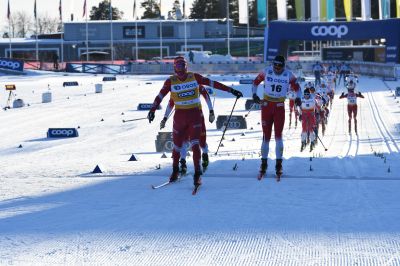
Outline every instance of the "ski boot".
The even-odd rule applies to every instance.
[[[310,152],[314,149],[315,141],[315,140],[311,142],[310,145]]]
[[[192,195],[195,195],[197,192],[202,183],[201,176],[202,172],[200,170],[196,170],[198,171],[195,171],[193,178],[194,182],[194,188],[192,192]]]
[[[306,145],[306,141],[302,141],[301,144],[301,151],[300,149],[301,152],[305,149]]]
[[[259,172],[257,179],[260,180],[263,178],[266,172],[268,164],[267,166],[267,159],[262,158],[261,160],[261,164]]]
[[[173,171],[170,177],[169,182],[174,182],[178,180],[179,172],[179,168],[178,166],[174,166],[173,169]]]
[[[187,169],[186,160],[182,158],[181,160],[180,158],[180,173],[181,175],[185,175],[187,173]]]
[[[209,161],[208,153],[203,153],[202,156],[202,165],[203,169],[206,169],[208,167]]]
[[[276,172],[276,178],[277,182],[279,182],[282,174],[283,173],[282,168],[282,159],[276,159],[276,164],[275,168]]]

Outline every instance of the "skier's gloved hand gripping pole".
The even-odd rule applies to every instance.
[[[217,155],[221,144],[227,129],[229,126],[230,121],[236,104],[238,99],[244,95],[239,91],[232,89],[231,88],[231,93],[236,96],[236,99],[233,106],[229,117],[226,125],[224,129],[223,134],[220,141],[216,153],[215,151],[215,155]]]

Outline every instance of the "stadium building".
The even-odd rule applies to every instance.
[[[56,54],[61,61],[73,61],[86,60],[88,51],[90,61],[107,60],[113,59],[118,60],[137,59],[153,59],[159,57],[175,56],[177,52],[185,50],[185,43],[188,50],[210,51],[212,53],[227,54],[228,30],[226,20],[210,19],[197,19],[193,20],[148,20],[126,21],[90,21],[86,24],[85,22],[64,22],[64,34],[49,34],[36,36],[20,39],[0,39],[0,57],[9,57],[11,50],[13,58],[36,61],[36,47],[39,52],[39,59],[43,61],[51,61]],[[233,27],[233,20],[229,20],[229,44],[231,56],[247,56],[247,27]],[[253,28],[249,30],[251,55],[262,54],[264,45],[264,30],[259,28]],[[113,46],[114,56],[111,56],[111,47]],[[85,44],[88,39],[88,45]]]

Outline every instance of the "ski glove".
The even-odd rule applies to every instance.
[[[160,125],[160,130],[164,128],[167,120],[167,118],[165,117],[161,120]]]
[[[243,96],[242,92],[239,91],[232,88],[231,88],[230,92],[235,96],[238,98],[243,97]]]
[[[298,96],[295,100],[296,107],[297,106],[301,106],[301,100]]]
[[[213,122],[215,119],[215,115],[213,110],[210,110],[209,115],[209,122],[212,123],[213,123]]]
[[[258,104],[261,104],[261,100],[259,96],[258,95],[254,93],[253,96],[253,101]]]
[[[153,111],[149,111],[148,115],[147,116],[147,117],[149,121],[150,124],[154,119],[155,117],[155,112]]]

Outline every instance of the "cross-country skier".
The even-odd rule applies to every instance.
[[[297,79],[291,71],[285,68],[285,59],[282,55],[277,55],[272,62],[272,65],[267,67],[260,72],[253,82],[252,88],[253,98],[254,102],[261,104],[261,115],[263,134],[263,139],[261,149],[262,157],[260,171],[258,177],[259,180],[265,175],[267,168],[267,161],[272,130],[272,126],[274,125],[275,138],[276,144],[276,163],[275,168],[278,179],[282,173],[283,142],[282,135],[285,119],[285,110],[284,103],[290,87],[297,92],[296,104],[299,105],[301,93],[299,84],[297,83]],[[263,80],[265,84],[263,91],[263,101],[257,94],[257,90],[258,86]]]
[[[204,115],[202,115],[202,129],[199,142],[200,147],[202,151],[202,161],[203,171],[207,168],[209,163],[208,150],[208,146],[206,140],[206,129],[204,119]],[[186,160],[187,150],[190,146],[190,140],[186,137],[184,142],[181,148],[180,155],[180,172],[185,175],[187,170]],[[215,116],[211,100],[207,90],[204,86],[200,85],[200,92],[207,104],[209,109],[209,123],[213,123],[215,119]],[[160,129],[164,128],[168,118],[173,109],[175,104],[171,98],[165,112],[164,117],[160,123]]]
[[[321,75],[322,75],[324,71],[324,67],[322,65],[318,60],[313,66],[312,68],[315,78],[315,85],[319,85],[321,82]]]
[[[173,170],[170,176],[170,182],[174,182],[178,179],[179,173],[179,166],[180,150],[187,135],[190,140],[191,146],[193,153],[193,160],[195,172],[194,179],[195,191],[201,184],[201,170],[200,161],[201,153],[199,143],[201,133],[202,121],[202,116],[199,85],[206,85],[221,90],[229,92],[238,98],[243,96],[241,92],[216,81],[213,81],[197,73],[187,72],[187,63],[184,57],[178,57],[174,59],[174,68],[175,74],[171,75],[165,82],[159,93],[154,100],[153,105],[147,116],[150,123],[154,120],[157,108],[165,96],[170,92],[175,105],[175,110],[173,126],[173,138],[174,146],[172,154],[173,160]]]
[[[303,97],[301,98],[300,113],[299,117],[302,122],[301,145],[301,151],[303,151],[307,144],[308,139],[310,143],[310,151],[312,151],[314,147],[315,143],[315,134],[314,129],[316,125],[315,111],[316,105],[316,101],[314,97],[311,97],[311,92],[307,87],[303,93]]]
[[[361,93],[361,92],[356,93],[355,90],[356,85],[354,81],[350,80],[347,85],[348,93],[345,94],[343,91],[341,95],[340,95],[339,99],[347,98],[348,102],[348,106],[347,107],[349,119],[348,122],[349,130],[349,134],[351,134],[351,122],[352,116],[354,119],[354,125],[355,133],[358,134],[357,129],[357,98],[364,98],[364,97]]]
[[[295,127],[297,127],[298,115],[298,111],[296,107],[295,106],[295,100],[298,96],[297,97],[297,92],[291,88],[288,93],[289,103],[289,111],[290,109],[289,116],[289,128],[291,127],[292,121],[292,114],[294,111],[295,115]]]

